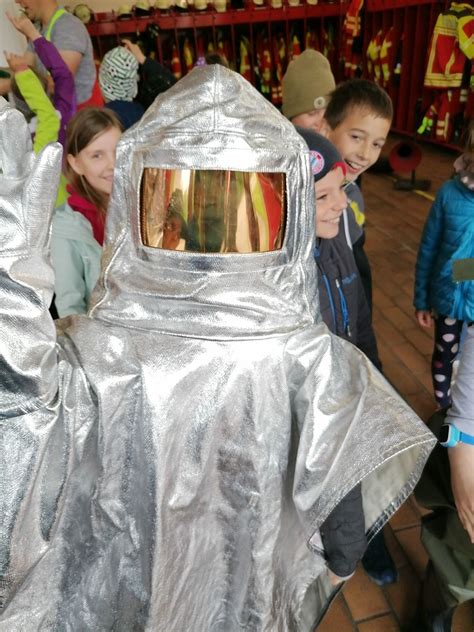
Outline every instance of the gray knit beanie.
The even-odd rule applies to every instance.
[[[138,62],[132,53],[126,48],[119,46],[108,51],[105,55],[100,65],[99,72],[99,83],[103,96],[106,101],[113,101],[117,100],[132,101],[137,94],[138,86]]]
[[[328,59],[315,50],[307,49],[300,55],[290,62],[282,81],[283,99],[282,112],[290,120],[297,115],[326,107],[329,101],[328,95],[335,89],[335,80]]]

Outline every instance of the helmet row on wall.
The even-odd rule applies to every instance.
[[[154,10],[166,11],[172,8],[185,11],[194,9],[200,11],[212,8],[220,12],[226,11],[230,5],[234,8],[242,8],[244,0],[137,0],[136,5],[124,4],[120,5],[115,12],[117,19],[128,19],[134,17],[146,17],[151,15]],[[318,4],[318,0],[251,0],[253,5],[258,6],[268,5],[273,8],[281,8],[285,3],[289,6],[298,6],[303,2],[309,5],[314,5]],[[82,3],[77,5],[72,11],[85,25],[94,20],[94,13],[88,5]]]

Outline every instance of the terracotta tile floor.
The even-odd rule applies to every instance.
[[[393,187],[393,179],[385,175],[367,174],[363,176],[362,188],[366,204],[367,232],[366,250],[372,267],[374,294],[374,325],[386,376],[425,422],[434,410],[429,366],[432,348],[431,333],[420,330],[415,320],[412,299],[414,268],[420,235],[434,195],[441,183],[451,175],[454,155],[427,144],[423,149],[423,161],[416,173],[418,178],[431,178],[432,185],[427,197],[413,192],[396,191]],[[399,510],[385,528],[385,537],[399,572],[399,582],[381,589],[370,581],[362,569],[358,570],[334,602],[318,628],[318,632],[395,632],[404,629],[413,617],[428,557],[419,539],[421,510],[411,497]],[[398,139],[394,137],[387,144],[385,155]]]

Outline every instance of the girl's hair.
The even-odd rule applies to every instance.
[[[120,120],[113,111],[105,108],[87,107],[80,110],[72,117],[67,126],[66,135],[66,156],[71,155],[75,157],[99,135],[114,127],[123,132],[123,126]],[[108,202],[108,196],[96,190],[87,182],[86,178],[77,174],[67,161],[66,166],[66,176],[68,181],[79,194],[93,204],[100,212],[105,213]]]

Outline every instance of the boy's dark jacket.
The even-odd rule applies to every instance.
[[[332,239],[317,239],[315,250],[315,257],[318,267],[319,298],[322,317],[331,332],[348,340],[364,352],[377,368],[381,369],[381,365],[378,355],[377,345],[371,322],[371,316],[359,274],[352,251],[347,242],[343,224],[345,219],[341,217],[340,229],[338,235]],[[352,221],[349,213],[347,218]]]
[[[367,357],[381,370],[376,341],[371,322],[371,316],[352,250],[348,245],[343,216],[341,218],[339,234],[332,239],[317,239],[314,253],[318,268],[318,283],[320,307],[323,320],[332,332],[350,341],[368,356]],[[355,569],[367,546],[360,485],[352,490],[337,506],[321,527],[321,535],[329,568],[337,575],[344,577],[349,576]],[[352,233],[350,224],[354,219],[350,211],[346,216],[349,225],[347,232]]]

